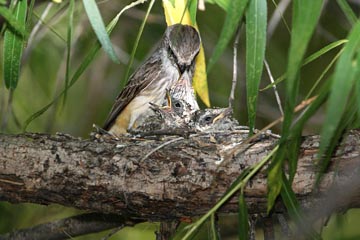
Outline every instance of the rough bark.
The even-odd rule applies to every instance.
[[[241,131],[206,134],[195,134],[186,139],[179,137],[165,137],[161,140],[150,139],[123,138],[118,141],[110,140],[84,140],[65,135],[26,134],[18,135],[0,135],[0,200],[15,202],[30,202],[44,204],[56,203],[64,205],[97,212],[131,215],[152,221],[204,214],[224,193],[229,186],[246,167],[253,165],[269,153],[278,140],[269,135],[244,146],[240,144],[247,135]],[[353,130],[345,137],[332,158],[331,165],[324,177],[316,194],[312,194],[316,173],[316,154],[319,143],[319,136],[304,137],[301,147],[298,170],[293,183],[293,188],[304,207],[309,206],[323,192],[330,188],[334,182],[349,180],[352,176],[347,170],[360,167],[360,130]],[[266,213],[266,167],[251,180],[245,191],[250,213]],[[360,205],[360,194],[358,190],[349,198],[336,204],[340,207],[356,207]],[[225,212],[237,212],[237,199],[233,198],[220,211]],[[283,211],[279,202],[274,211]]]

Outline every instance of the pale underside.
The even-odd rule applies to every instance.
[[[149,102],[159,105],[162,105],[164,101],[166,94],[166,90],[171,88],[172,85],[179,79],[180,75],[177,66],[172,63],[168,58],[164,57],[162,63],[161,70],[150,80],[148,85],[137,94],[126,106],[116,118],[115,122],[114,122],[109,130],[110,133],[117,135],[126,133],[128,129],[131,129],[142,124],[144,120],[150,116],[153,112],[150,108]],[[164,50],[161,54],[167,54]]]

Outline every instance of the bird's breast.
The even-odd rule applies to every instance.
[[[154,113],[150,108],[149,102],[153,103],[157,105],[161,105],[165,102],[166,90],[171,88],[171,87],[179,78],[179,71],[174,66],[169,63],[165,62],[159,73],[156,78],[153,79],[149,85],[145,88],[129,103],[131,110],[131,114],[128,128],[132,128],[143,124],[144,120]]]

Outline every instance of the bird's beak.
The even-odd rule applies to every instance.
[[[220,120],[231,115],[232,113],[232,109],[230,108],[225,108],[218,116],[214,118],[212,123],[214,124],[215,123],[219,120]]]
[[[184,73],[187,68],[187,66],[182,64],[179,64],[178,66],[181,73],[182,75]]]

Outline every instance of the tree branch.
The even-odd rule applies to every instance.
[[[34,227],[20,230],[0,236],[0,240],[10,239],[13,240],[34,239],[41,240],[56,240],[72,238],[78,236],[94,232],[98,232],[109,229],[114,228],[120,229],[127,226],[132,226],[143,221],[117,215],[106,214],[88,213],[89,214],[84,214],[59,220],[54,222],[38,225]]]
[[[263,136],[263,138],[245,146],[239,145],[248,136],[241,131],[195,134],[186,139],[180,139],[164,146],[155,151],[153,149],[176,137],[166,137],[163,141],[131,138],[123,137],[120,141],[108,140],[84,140],[64,135],[29,134],[15,135],[0,135],[0,199],[12,202],[30,202],[44,204],[56,203],[67,206],[98,212],[131,216],[152,221],[169,220],[185,216],[196,216],[205,213],[224,193],[229,186],[246,167],[251,166],[271,151],[278,140],[270,136]],[[330,188],[334,182],[341,182],[352,178],[346,170],[360,167],[360,130],[353,130],[343,140],[332,160],[331,166],[325,175],[317,192],[311,195],[316,175],[316,155],[319,144],[319,136],[305,137],[302,144],[297,173],[294,180],[293,188],[303,206],[308,208],[320,194]],[[266,213],[266,169],[263,169],[249,184],[245,190],[250,213]],[[346,200],[337,202],[338,207],[360,207],[360,193],[356,192],[352,197],[353,201]],[[238,212],[236,196],[222,208],[220,212]],[[279,202],[274,209],[278,212],[284,211],[282,206]],[[149,152],[153,153],[144,158]]]

